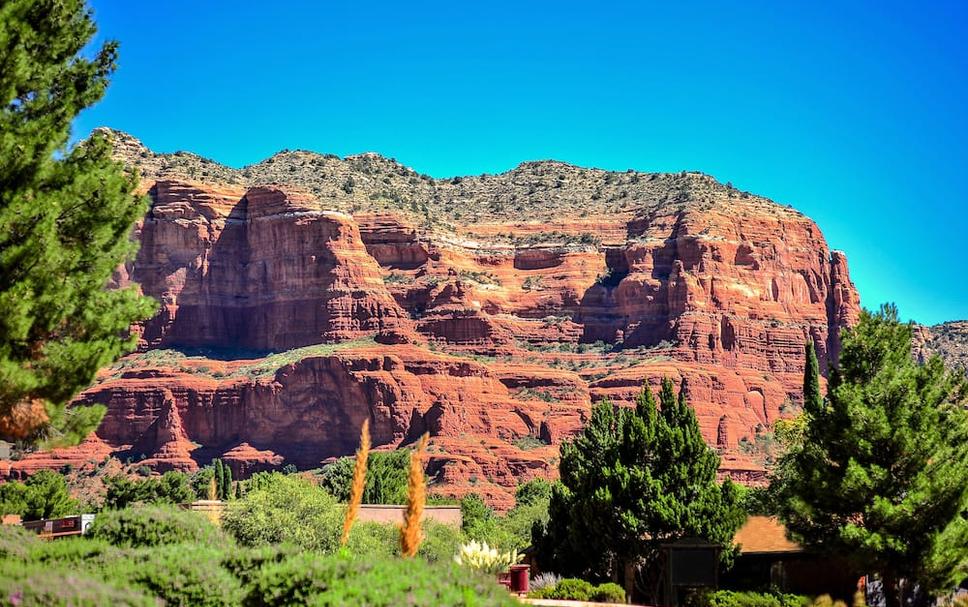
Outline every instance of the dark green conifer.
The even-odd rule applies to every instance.
[[[232,487],[233,481],[231,468],[223,462],[222,466],[223,484],[224,495],[221,499],[228,500],[232,497]]]
[[[968,418],[965,374],[947,371],[937,356],[920,365],[912,355],[912,326],[899,322],[896,307],[889,305],[874,313],[863,311],[858,324],[845,332],[838,366],[831,370],[826,401],[820,397],[819,374],[812,347],[808,346],[804,382],[804,421],[802,434],[779,464],[773,486],[782,518],[798,540],[818,550],[851,557],[864,570],[880,574],[890,607],[916,603],[915,586],[926,592],[918,596],[947,592],[968,575]]]
[[[9,0],[0,4],[0,311],[0,439],[76,443],[96,427],[106,410],[100,405],[66,408],[66,403],[91,382],[96,371],[131,349],[135,339],[128,334],[129,325],[152,314],[154,302],[137,294],[136,288],[106,289],[115,269],[133,254],[132,225],[146,212],[146,198],[134,195],[137,180],[112,159],[110,141],[100,134],[69,148],[70,125],[77,114],[102,98],[116,63],[117,45],[111,41],[82,54],[97,29],[83,0]]]
[[[729,482],[717,483],[718,456],[706,445],[684,388],[678,397],[670,380],[665,379],[660,393],[661,411],[647,385],[638,396],[635,409],[617,408],[606,401],[594,406],[591,419],[578,438],[561,446],[560,481],[553,487],[547,528],[535,533],[541,565],[559,573],[601,579],[622,579],[628,566],[648,566],[656,562],[663,543],[687,536],[701,537],[725,545],[724,558],[728,560],[733,555],[731,540],[743,517],[736,488]]]

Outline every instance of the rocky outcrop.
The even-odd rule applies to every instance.
[[[149,466],[161,472],[172,470],[186,471],[196,469],[197,465],[192,457],[192,453],[197,447],[188,437],[184,429],[176,400],[169,389],[163,387],[161,394],[163,402],[159,413],[144,432],[139,435],[130,452],[141,459],[143,465]]]
[[[457,495],[474,490],[498,505],[509,503],[512,487],[525,478],[555,475],[559,443],[578,432],[596,400],[628,405],[645,383],[655,388],[664,376],[684,381],[705,437],[723,454],[722,474],[753,483],[762,482],[764,457],[749,450],[776,420],[794,410],[802,382],[803,343],[813,342],[825,371],[837,357],[841,330],[855,320],[860,306],[842,253],[830,250],[816,224],[798,212],[696,174],[613,173],[552,162],[527,163],[500,175],[435,180],[373,154],[342,158],[290,151],[238,172],[190,155],[156,155],[123,136],[118,155],[140,170],[153,204],[137,234],[142,246],[135,262],[119,271],[117,283],[134,282],[161,302],[160,313],[141,327],[141,351],[107,370],[80,399],[109,405],[97,439],[116,453],[142,452],[154,466],[187,469],[220,456],[238,476],[290,463],[305,468],[354,451],[362,420],[369,419],[375,447],[390,448],[407,444],[426,431],[432,435],[429,467],[437,491]]]
[[[323,342],[334,342],[377,333],[392,341],[405,340],[412,330],[410,321],[384,288],[378,264],[367,254],[355,222],[341,213],[321,211],[310,196],[282,187],[255,187],[244,190],[159,180],[149,190],[153,204],[140,230],[141,250],[128,274],[145,292],[161,302],[161,312],[145,324],[142,335],[143,348],[190,347],[259,350],[281,350]]]
[[[916,355],[923,361],[932,355],[938,355],[943,359],[946,365],[952,368],[968,369],[968,321],[952,321],[928,327],[920,325],[915,325],[914,346]]]

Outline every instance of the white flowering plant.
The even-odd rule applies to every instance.
[[[459,552],[454,558],[455,562],[463,566],[488,574],[499,574],[509,569],[511,565],[516,564],[522,560],[524,555],[520,554],[515,550],[503,552],[494,547],[489,547],[486,542],[472,541],[461,546]]]

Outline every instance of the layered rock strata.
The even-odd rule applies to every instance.
[[[841,330],[855,320],[860,306],[843,254],[829,249],[816,223],[798,212],[696,174],[613,173],[552,162],[528,163],[501,175],[434,180],[373,154],[342,159],[294,151],[237,172],[188,156],[155,155],[120,134],[123,159],[140,171],[152,208],[136,234],[142,243],[136,261],[119,270],[118,283],[134,282],[162,303],[159,313],[141,327],[141,351],[107,370],[79,400],[108,404],[109,413],[89,447],[142,457],[159,469],[190,469],[219,456],[241,475],[290,463],[306,468],[353,451],[363,419],[369,419],[377,448],[404,446],[426,431],[432,435],[430,468],[440,492],[458,495],[474,490],[505,506],[515,484],[530,477],[554,477],[559,443],[579,431],[595,400],[629,404],[644,383],[656,387],[663,376],[685,381],[705,436],[723,455],[723,473],[753,483],[762,477],[763,456],[754,449],[776,420],[795,411],[799,397],[805,340],[814,344],[824,370],[837,358]],[[25,471],[45,456],[38,454],[14,465],[9,474]]]

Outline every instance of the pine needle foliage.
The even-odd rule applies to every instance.
[[[650,566],[658,561],[662,544],[684,537],[700,537],[723,545],[723,559],[728,561],[733,554],[732,537],[746,516],[740,507],[738,489],[729,481],[717,482],[718,456],[703,440],[694,412],[688,404],[688,388],[684,383],[677,394],[670,379],[662,381],[659,406],[651,389],[646,385],[637,398],[635,408],[617,407],[606,401],[596,404],[582,434],[561,446],[560,481],[553,486],[547,528],[534,530],[540,566],[564,574],[599,580],[622,579],[627,567]]]
[[[781,516],[796,539],[813,548],[852,557],[864,570],[879,573],[889,607],[917,603],[931,594],[945,593],[968,575],[968,392],[964,374],[948,371],[937,356],[920,365],[912,355],[912,325],[899,322],[897,308],[888,304],[876,312],[863,311],[858,324],[845,332],[838,365],[831,370],[826,400],[820,397],[819,375],[810,345],[807,352],[803,433],[779,464],[773,483]]]
[[[359,447],[357,451],[350,491],[350,495],[344,522],[340,545],[346,546],[354,522],[359,512],[366,482],[367,461],[370,449],[369,419],[363,421],[361,430]]]
[[[401,543],[402,555],[407,558],[416,556],[422,539],[421,521],[426,500],[426,480],[424,474],[424,456],[430,436],[425,433],[419,440],[414,451],[411,455],[408,482],[408,495],[407,506],[404,516],[404,522],[401,528]]]
[[[0,311],[0,439],[23,441],[28,444],[76,444],[98,425],[106,410],[101,405],[66,407],[67,403],[93,380],[96,371],[130,350],[135,343],[128,326],[153,314],[155,302],[138,294],[135,288],[107,289],[115,269],[134,254],[133,225],[146,212],[147,198],[135,195],[136,179],[111,158],[111,143],[100,133],[72,147],[67,145],[74,116],[102,98],[116,64],[117,44],[109,41],[89,52],[84,50],[97,30],[84,0],[10,0],[0,3]]]

